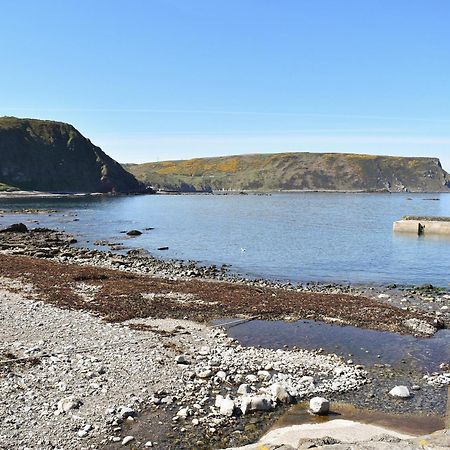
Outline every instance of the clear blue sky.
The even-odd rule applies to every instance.
[[[40,0],[0,0],[0,114],[69,121],[113,157],[123,162],[134,162],[253,152],[302,151],[339,151],[440,157],[445,167],[450,169],[450,0],[445,0]]]

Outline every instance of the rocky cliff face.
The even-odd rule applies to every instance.
[[[205,190],[248,190],[265,191],[286,190],[339,191],[378,191],[401,192],[443,192],[450,191],[450,176],[443,169],[437,158],[397,157],[353,154],[311,153],[283,153],[279,154],[262,154],[196,159],[184,161],[172,161],[134,165],[127,165],[127,169],[142,181],[158,188],[177,188],[183,191],[183,183],[189,185],[190,189]]]
[[[140,192],[144,190],[143,185],[98,147],[94,145],[71,125],[64,123],[31,119],[20,119],[12,117],[1,117],[0,122],[0,184],[5,189],[9,186],[23,190],[32,190],[54,192],[107,192],[130,193]]]

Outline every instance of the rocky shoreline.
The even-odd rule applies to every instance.
[[[0,419],[5,425],[0,433],[0,448],[98,448],[149,447],[169,449],[220,448],[253,442],[290,403],[319,394],[372,406],[385,400],[390,388],[402,377],[423,385],[424,397],[418,393],[412,405],[423,410],[442,412],[445,402],[443,398],[436,401],[446,383],[445,369],[424,382],[418,380],[423,374],[405,374],[385,367],[367,368],[347,362],[336,356],[293,348],[276,350],[243,347],[220,330],[209,325],[212,320],[226,316],[232,317],[294,320],[304,318],[423,336],[430,335],[449,322],[449,293],[429,287],[407,288],[394,286],[384,289],[329,285],[296,285],[244,279],[229,274],[225,267],[199,267],[195,264],[160,260],[135,249],[128,256],[75,247],[76,239],[61,232],[39,228],[32,231],[14,230],[0,234],[1,315],[2,319],[0,379]],[[406,403],[396,400],[391,402],[402,412]]]

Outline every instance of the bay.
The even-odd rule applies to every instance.
[[[450,239],[443,237],[394,234],[391,225],[404,215],[450,215],[450,196],[446,194],[275,193],[271,195],[166,195],[117,197],[0,199],[0,209],[45,208],[58,210],[51,214],[4,214],[0,219],[1,226],[20,221],[32,226],[31,220],[39,220],[39,226],[62,229],[78,234],[80,245],[92,245],[95,240],[121,242],[132,248],[141,247],[160,257],[198,261],[202,264],[231,264],[233,271],[247,276],[303,282],[310,281],[364,284],[426,284],[447,287],[450,281]],[[119,232],[132,229],[144,230],[143,236],[129,238]],[[157,247],[168,246],[169,251],[159,252]]]

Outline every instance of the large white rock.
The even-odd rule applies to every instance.
[[[287,390],[285,386],[284,386],[280,383],[275,383],[270,386],[270,392],[272,396],[273,399],[282,403],[288,403],[292,402],[293,398],[292,397]]]
[[[321,415],[325,415],[328,414],[330,406],[330,402],[326,399],[321,397],[315,397],[310,400],[309,407],[311,412],[315,414]]]
[[[220,414],[224,416],[230,417],[232,416],[235,409],[235,402],[231,398],[227,396],[225,399],[223,399],[220,405]]]
[[[270,411],[273,407],[273,402],[269,397],[260,395],[258,396],[252,396],[254,397],[245,396],[242,398],[240,407],[243,414],[252,411]]]
[[[411,395],[409,390],[407,386],[401,385],[397,386],[395,386],[389,393],[391,396],[399,398],[409,398]]]

